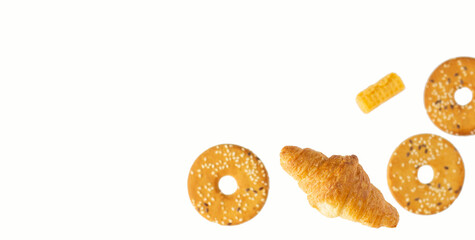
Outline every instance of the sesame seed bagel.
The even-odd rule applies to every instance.
[[[399,204],[407,210],[414,213],[425,215],[435,214],[446,209],[453,203],[460,193],[463,185],[465,172],[462,158],[454,146],[447,140],[439,136],[431,134],[420,134],[409,138],[402,142],[394,152],[389,162],[387,173],[388,184],[392,194]],[[432,167],[434,174],[432,181],[426,184],[421,183],[418,178],[418,169],[423,165],[428,165]]]
[[[253,153],[249,150],[238,145],[226,144],[222,144],[210,148],[201,154],[194,162],[189,173],[188,182],[188,193],[193,206],[202,216],[210,221],[223,225],[235,225],[240,224],[249,220],[256,216],[265,203],[269,188],[269,181],[267,171],[260,159]],[[230,195],[222,193],[218,185],[220,179],[225,176],[231,176],[236,180],[238,187],[236,191]]]
[[[443,63],[434,70],[426,84],[424,96],[425,107],[431,121],[440,129],[450,134],[457,135],[471,135],[475,134],[475,101],[473,98],[467,105],[458,105],[454,98],[456,91],[461,88],[466,87],[475,93],[475,59],[467,57],[460,57],[448,60]]]

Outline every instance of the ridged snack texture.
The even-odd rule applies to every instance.
[[[376,108],[405,89],[405,86],[401,79],[398,75],[394,73],[390,73],[381,79],[376,83],[370,86],[364,90],[359,93],[356,98],[356,101],[361,110],[365,113],[369,113]]]

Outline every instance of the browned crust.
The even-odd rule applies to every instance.
[[[402,142],[393,153],[389,162],[387,174],[388,184],[392,194],[399,204],[407,210],[414,213],[425,215],[434,214],[442,211],[446,209],[453,203],[460,193],[463,185],[465,172],[462,158],[454,146],[447,140],[439,136],[431,134],[420,134],[409,138]],[[430,183],[426,184],[421,183],[417,177],[418,169],[424,165],[430,165],[434,171],[434,178]]]
[[[450,134],[457,135],[471,135],[475,134],[475,98],[469,103],[463,106],[456,103],[454,96],[456,91],[463,87],[467,87],[475,94],[475,59],[468,57],[460,57],[458,58],[450,59],[441,64],[433,71],[426,84],[424,94],[424,102],[427,113],[432,122],[440,129]]]
[[[237,145],[227,144],[222,144],[210,148],[204,152],[196,159],[191,168],[188,179],[188,191],[190,199],[195,209],[205,218],[210,221],[223,225],[235,225],[240,224],[249,220],[256,216],[265,203],[268,194],[269,186],[269,180],[267,172],[262,162],[256,155],[246,148]],[[218,184],[220,179],[227,175],[231,176],[236,180],[238,187],[236,191],[230,195],[223,194],[219,189]]]
[[[300,188],[306,193],[310,205],[318,210],[324,215],[328,217],[340,217],[372,227],[378,228],[382,226],[389,227],[396,227],[398,223],[399,217],[397,210],[386,201],[381,193],[375,186],[371,184],[369,178],[359,163],[358,159],[355,155],[347,156],[334,155],[329,158],[317,151],[307,148],[303,149],[293,146],[285,146],[281,152],[281,165],[286,172],[298,181]]]

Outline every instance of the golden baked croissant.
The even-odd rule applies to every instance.
[[[293,146],[287,146],[282,149],[280,156],[281,165],[285,171],[298,181],[300,187],[307,195],[310,205],[318,210],[324,215],[328,217],[339,217],[361,223],[368,226],[378,228],[382,226],[389,227],[396,227],[399,219],[398,211],[385,200],[381,192],[374,186],[370,182],[369,178],[361,166],[358,162],[358,158],[354,155],[350,156],[339,156],[335,155],[328,158],[323,154],[308,148],[304,149]]]

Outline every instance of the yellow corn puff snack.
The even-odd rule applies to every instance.
[[[390,73],[377,82],[359,93],[356,98],[356,101],[361,110],[365,113],[369,113],[377,107],[386,101],[399,93],[406,88],[405,87],[401,79],[398,75],[394,73]]]

